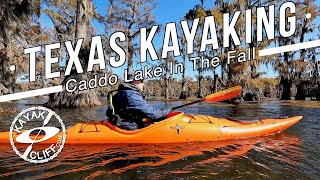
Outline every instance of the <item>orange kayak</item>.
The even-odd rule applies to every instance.
[[[202,115],[189,115],[182,112],[174,112],[169,114],[167,119],[153,124],[142,129],[131,131],[122,130],[116,127],[107,121],[100,121],[83,123],[79,123],[67,129],[66,144],[103,144],[126,143],[173,143],[199,141],[214,141],[261,136],[275,134],[283,131],[295,124],[303,118],[302,116],[296,116],[289,118],[265,119],[254,121],[240,121],[223,118],[218,118]],[[9,132],[0,132],[0,143],[9,143]],[[56,136],[40,143],[52,143],[57,142],[57,136],[62,134],[60,131]],[[18,135],[15,131],[13,134],[14,141]],[[41,135],[36,139],[41,139],[43,135]],[[30,139],[36,135],[31,135]]]

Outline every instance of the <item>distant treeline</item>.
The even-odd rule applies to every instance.
[[[222,63],[219,67],[204,69],[198,67],[196,81],[191,81],[186,70],[182,75],[180,83],[172,79],[167,72],[159,81],[150,81],[146,92],[146,96],[162,96],[166,98],[175,98],[202,97],[209,93],[240,84],[244,89],[241,99],[261,100],[265,97],[275,97],[285,100],[290,99],[293,95],[296,100],[303,100],[309,94],[315,94],[316,98],[320,101],[319,58],[319,47],[283,53],[277,55],[262,57],[258,57],[254,60],[241,63],[232,63],[228,65],[227,54],[230,50],[243,51],[255,47],[256,51],[274,46],[283,46],[320,39],[319,34],[319,23],[320,9],[315,0],[306,0],[296,1],[296,33],[289,38],[279,37],[269,40],[263,32],[263,41],[257,41],[256,29],[252,29],[252,42],[236,46],[231,42],[230,47],[213,50],[209,48],[204,52],[200,50],[201,38],[205,17],[214,16],[218,42],[223,42],[223,13],[233,14],[237,11],[242,11],[246,9],[252,9],[252,14],[257,15],[257,7],[275,5],[275,15],[280,13],[278,7],[286,1],[282,0],[270,1],[259,0],[255,1],[247,1],[241,0],[237,1],[215,0],[212,6],[204,6],[204,0],[200,0],[182,16],[176,18],[180,20],[185,20],[191,23],[195,19],[199,19],[199,24],[195,38],[193,55],[187,53],[185,38],[178,29],[180,58],[171,55],[164,59],[157,60],[158,64],[168,70],[168,64],[173,61],[181,61],[186,67],[191,57],[205,57],[209,59],[218,55]],[[63,83],[71,78],[87,80],[93,75],[101,72],[95,71],[83,74],[72,73],[64,79],[57,79],[48,82],[39,78],[38,82],[27,85],[18,85],[17,78],[27,74],[29,69],[29,63],[22,54],[23,47],[27,47],[48,44],[55,42],[63,42],[76,39],[84,39],[79,56],[82,66],[87,67],[90,48],[89,38],[98,34],[93,22],[100,22],[99,35],[102,27],[102,35],[104,41],[108,41],[111,34],[117,31],[125,32],[127,39],[121,45],[126,54],[127,68],[131,72],[139,60],[139,30],[143,27],[149,30],[153,26],[158,24],[155,12],[158,2],[151,0],[108,0],[106,7],[98,7],[107,11],[99,13],[93,0],[71,0],[67,1],[53,0],[48,1],[36,0],[10,0],[12,1],[0,1],[0,95],[7,94],[27,89],[43,87]],[[63,92],[51,94],[49,100],[45,105],[49,107],[84,107],[101,105],[99,95],[113,86],[101,89],[96,89],[73,93]],[[244,41],[246,26],[244,13],[241,13],[235,25],[239,38]],[[266,65],[278,74],[277,80],[261,79],[263,72],[259,72],[261,65]],[[36,73],[41,77],[44,71],[44,53],[37,53]],[[66,51],[61,48],[51,54],[61,60],[65,58]],[[47,16],[53,28],[44,27],[41,21],[41,15]],[[113,52],[110,47],[104,47],[105,55]],[[57,63],[52,69],[59,70],[59,64]],[[279,34],[279,28],[275,27],[275,35]],[[204,76],[205,71],[209,72],[212,76]],[[10,69],[11,65],[16,65],[15,71]],[[255,24],[257,20],[253,17],[251,22]],[[162,47],[157,47],[160,54]],[[311,18],[305,18],[308,13]]]

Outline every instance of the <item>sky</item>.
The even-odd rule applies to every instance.
[[[163,25],[167,23],[174,22],[179,22],[184,15],[191,9],[196,5],[200,3],[200,0],[192,0],[188,1],[184,0],[159,0],[158,7],[154,10],[154,14],[157,23]],[[108,1],[94,0],[94,4],[96,7],[98,12],[102,15],[106,15],[106,9],[108,5]],[[269,68],[265,65],[261,65],[259,71],[260,72],[266,72],[265,77],[277,77],[277,74],[270,65]],[[41,22],[43,26],[50,27],[54,27],[51,21],[44,13],[41,17]],[[163,32],[156,36],[154,42],[156,48],[160,48],[162,44]],[[98,34],[96,35],[103,34],[104,26],[95,20],[92,23],[97,30]],[[197,72],[192,70],[192,64],[188,62],[187,70],[186,68],[187,75],[194,78]],[[112,69],[114,73],[122,75],[126,65],[121,67]],[[205,8],[213,7],[213,1],[205,1]],[[136,63],[133,69],[139,69],[146,64],[138,65],[141,63]],[[209,72],[204,72],[204,75],[212,75],[212,71],[207,71]],[[217,73],[220,74],[220,68],[218,68]],[[181,75],[175,77],[179,78]],[[150,61],[152,60],[147,60]]]

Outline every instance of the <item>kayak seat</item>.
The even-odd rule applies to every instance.
[[[144,131],[149,130],[156,127],[161,126],[169,122],[180,118],[183,117],[184,113],[182,112],[171,112],[171,113],[167,115],[167,119],[163,120],[164,121],[155,122],[155,123],[141,129],[133,130],[132,131],[126,130],[119,128],[108,121],[106,121],[106,127],[121,134],[130,135],[136,134]]]

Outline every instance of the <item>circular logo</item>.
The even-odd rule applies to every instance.
[[[47,108],[43,107],[33,107],[25,110],[18,114],[15,118],[11,125],[10,130],[10,142],[13,149],[17,155],[26,161],[33,163],[42,163],[47,162],[51,160],[57,156],[62,150],[64,146],[66,139],[66,130],[62,120],[55,112]],[[23,147],[17,148],[18,144]]]

